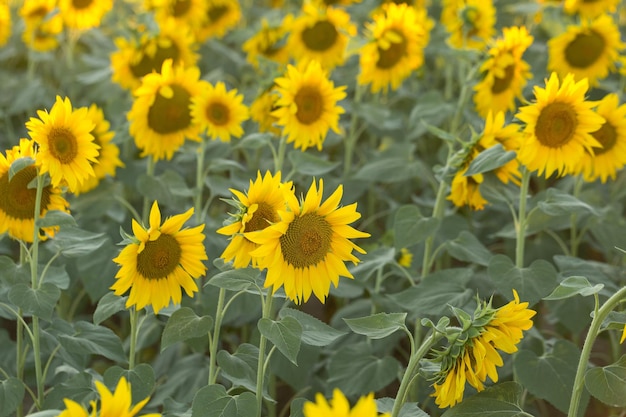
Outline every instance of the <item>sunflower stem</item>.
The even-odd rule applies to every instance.
[[[626,285],[607,300],[600,308],[596,308],[594,316],[584,342],[580,358],[578,365],[570,402],[567,417],[577,417],[581,398],[584,386],[584,377],[593,345],[599,333],[601,325],[604,320],[608,315],[622,300],[626,299]]]
[[[575,212],[570,215],[570,256],[577,257],[578,248],[580,240],[579,232],[577,226],[577,222],[578,218]],[[573,195],[577,200],[579,197],[582,189],[583,183],[582,175],[576,176],[573,191]]]
[[[355,146],[358,137],[357,132],[357,127],[358,117],[355,110],[356,105],[360,103],[362,95],[362,88],[357,84],[354,95],[351,117],[348,136],[345,139],[344,171],[343,175],[344,181],[348,177],[351,168]]]
[[[275,174],[281,171],[283,166],[286,152],[287,138],[284,134],[280,139],[278,152],[274,160],[274,174]]]
[[[220,288],[219,292],[217,305],[216,309],[215,320],[212,339],[211,338],[209,365],[209,374],[208,385],[215,384],[217,379],[217,366],[216,357],[220,334],[221,325],[225,310],[224,307],[224,303],[226,291],[224,288]]]
[[[257,405],[257,417],[261,417],[262,413],[263,399],[263,393],[265,362],[265,353],[267,342],[267,340],[261,333],[259,343],[259,354],[257,368],[256,393]],[[264,302],[262,314],[262,318],[270,318],[273,298],[273,289],[270,289]]]
[[[142,214],[142,221],[144,225],[148,223],[148,216],[150,208],[150,202],[147,196],[144,196]],[[150,177],[154,176],[155,167],[156,163],[152,156],[148,156],[147,160],[146,175]]]
[[[129,371],[133,370],[135,366],[136,358],[136,347],[138,335],[138,317],[139,313],[135,306],[132,306],[130,312],[130,336],[129,359]]]
[[[202,137],[198,148],[196,176],[196,187],[194,199],[194,208],[196,219],[198,224],[202,223],[203,219],[203,210],[202,201],[204,185],[204,163],[205,157],[206,141]]]
[[[524,165],[521,170],[522,177],[520,187],[520,197],[517,221],[516,252],[516,268],[523,268],[524,264],[524,259],[525,243],[527,223],[528,218],[526,213],[527,197],[530,179],[530,173]]]

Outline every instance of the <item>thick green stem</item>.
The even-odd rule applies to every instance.
[[[579,232],[577,226],[578,217],[575,212],[570,215],[570,256],[577,257],[578,247],[580,239]],[[581,175],[578,175],[575,179],[574,187],[573,192],[573,196],[578,199],[582,190],[583,180]],[[582,231],[580,234],[582,237]]]
[[[219,342],[221,323],[225,312],[224,305],[225,295],[226,291],[224,288],[220,288],[219,292],[217,305],[216,309],[215,320],[212,339],[211,338],[209,365],[209,374],[208,385],[215,384],[217,379],[217,365],[216,358]]]
[[[282,170],[284,162],[286,152],[287,142],[287,137],[283,135],[280,139],[279,144],[278,152],[274,156],[274,173],[277,173]]]
[[[345,139],[344,171],[343,176],[346,180],[350,172],[355,147],[358,136],[356,127],[357,127],[358,116],[357,116],[355,107],[360,103],[362,94],[362,89],[358,84],[355,88],[355,92],[353,102],[352,111],[348,135]]]
[[[265,367],[264,368],[265,360],[265,353],[267,342],[267,340],[261,333],[259,343],[259,353],[257,369],[256,391],[257,407],[257,417],[261,417],[263,404],[263,390],[265,371],[264,373]],[[270,318],[273,298],[271,287],[263,306],[262,318]]]
[[[203,208],[202,201],[204,185],[204,161],[205,157],[206,141],[202,138],[198,148],[197,162],[196,177],[196,187],[194,199],[194,209],[196,218],[198,224],[202,223],[203,219]]]
[[[584,342],[577,370],[568,412],[568,417],[577,417],[581,398],[584,386],[584,375],[587,369],[589,359],[593,345],[599,333],[603,321],[614,308],[624,299],[626,299],[626,288],[625,286],[606,301],[600,308],[596,310],[592,321]]]
[[[526,234],[527,220],[526,210],[528,189],[530,180],[530,172],[524,167],[522,167],[522,175],[520,189],[520,197],[518,215],[516,243],[516,264],[517,268],[523,268],[524,264],[524,255]]]
[[[433,210],[432,217],[436,219],[442,219],[443,217],[445,205],[445,193],[447,189],[447,183],[442,179],[439,185]],[[427,275],[431,267],[433,250],[435,238],[435,235],[429,235],[425,242],[424,254],[422,264],[422,278]]]
[[[139,311],[133,306],[130,311],[130,336],[129,359],[129,370],[133,370],[135,366],[136,358],[136,347],[139,329],[138,322]]]

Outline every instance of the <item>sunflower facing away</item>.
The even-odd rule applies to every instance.
[[[151,398],[147,397],[131,407],[132,403],[132,396],[131,385],[127,382],[126,378],[122,376],[113,392],[109,391],[107,387],[99,381],[94,382],[100,398],[100,406],[98,407],[96,401],[91,401],[91,412],[89,412],[80,404],[70,399],[65,398],[64,402],[66,409],[56,417],[135,417]],[[161,417],[161,414],[155,413],[153,414],[145,414],[141,417]]]
[[[199,81],[200,71],[197,67],[172,66],[172,59],[164,62],[160,73],[153,73],[143,76],[141,86],[134,91],[134,101],[128,116],[130,123],[130,134],[134,137],[137,147],[142,150],[142,156],[151,155],[155,160],[164,159],[170,160],[186,139],[199,141],[201,126],[193,121],[190,108],[194,96],[202,89]]]
[[[513,123],[505,124],[505,120],[504,113],[500,112],[494,114],[490,112],[485,119],[485,126],[478,143],[480,152],[500,143],[506,151],[518,151],[522,138],[522,133],[518,124]],[[495,169],[495,173],[497,177],[502,183],[506,184],[510,181],[520,186],[521,174],[519,168],[519,161],[514,159]]]
[[[241,8],[238,0],[205,0],[207,4],[207,9],[205,17],[202,24],[196,31],[196,38],[199,42],[203,42],[209,38],[220,38],[226,35],[226,33],[235,27],[241,19],[242,15]]]
[[[19,144],[6,152],[6,156],[0,153],[0,234],[7,232],[10,237],[27,242],[33,242],[34,236],[34,219],[36,195],[36,189],[28,186],[38,175],[36,165],[30,165],[20,170],[9,181],[9,169],[12,163],[21,158],[36,158],[33,146],[33,142],[26,139],[21,139]],[[49,184],[44,186],[41,199],[41,207],[39,215],[42,219],[48,211],[53,210],[68,212],[69,204],[63,197],[60,189]],[[54,236],[57,228],[53,227],[46,227],[39,230],[39,238],[43,240],[50,236]]]
[[[88,29],[100,26],[101,21],[105,14],[109,12],[113,6],[113,0],[59,0],[59,11],[67,27],[77,29]]]
[[[329,293],[331,282],[336,288],[340,276],[354,278],[344,264],[345,261],[360,262],[352,253],[353,249],[362,254],[366,252],[348,239],[369,237],[369,234],[355,229],[348,225],[361,217],[356,210],[356,203],[343,207],[339,207],[343,191],[341,184],[326,201],[322,202],[323,190],[323,180],[319,180],[319,190],[314,180],[303,201],[299,202],[295,194],[285,193],[288,209],[279,211],[280,220],[259,232],[245,233],[245,237],[260,246],[249,254],[258,260],[259,268],[267,268],[265,287],[271,287],[274,292],[283,285],[287,297],[298,304],[309,299],[312,293],[323,303]]]
[[[412,7],[405,4],[386,3],[382,7],[382,11],[373,16],[373,22],[366,26],[371,40],[361,48],[359,61],[360,71],[357,81],[362,85],[371,84],[371,91],[376,93],[382,90],[386,93],[389,89],[396,90],[411,73],[422,66],[424,61],[424,55],[423,51],[429,41],[430,31],[434,24],[427,16],[425,9]]]
[[[349,14],[343,10],[331,7],[317,7],[311,4],[305,4],[302,9],[303,14],[295,19],[289,28],[291,33],[287,41],[287,49],[298,63],[306,63],[311,60],[318,60],[323,68],[331,69],[344,63],[346,50],[349,38],[356,35],[356,27],[351,23]]]
[[[287,142],[293,142],[296,149],[300,147],[303,151],[309,147],[316,146],[319,151],[330,128],[336,133],[340,132],[338,124],[340,115],[344,113],[344,109],[336,104],[340,100],[346,97],[345,86],[335,87],[317,61],[311,61],[301,69],[288,65],[286,76],[275,79],[276,89],[280,96],[276,104],[277,109],[271,113],[277,118],[277,124],[283,127],[283,135],[287,135]]]
[[[207,11],[207,0],[154,0],[153,3],[155,19],[161,26],[169,21],[173,21],[178,28],[187,28],[194,29],[199,28],[205,18]]]
[[[474,99],[477,112],[485,118],[491,110],[494,114],[501,111],[515,110],[515,98],[522,99],[522,92],[528,81],[532,77],[529,64],[522,59],[523,52],[532,44],[533,38],[524,27],[503,28],[503,36],[495,41],[489,50],[487,59],[481,66],[480,70],[484,78],[473,88],[476,92]]]
[[[620,0],[564,0],[563,7],[565,12],[571,14],[577,13],[584,18],[594,18],[604,14],[615,12],[617,6],[620,2]]]
[[[448,41],[451,46],[461,49],[482,49],[488,40],[492,38],[496,19],[495,14],[495,10],[492,0],[444,0],[441,16],[441,21],[450,34]]]
[[[388,413],[378,415],[377,406],[373,393],[360,397],[356,404],[351,409],[348,400],[340,389],[336,388],[333,391],[333,396],[328,402],[321,393],[317,393],[315,397],[315,402],[308,401],[304,403],[303,410],[304,417],[389,417]]]
[[[217,233],[231,237],[230,242],[220,257],[226,262],[233,261],[234,268],[245,268],[252,262],[253,266],[258,267],[258,261],[252,258],[250,253],[259,246],[247,238],[246,234],[260,231],[280,220],[278,212],[286,209],[286,203],[284,193],[293,193],[291,183],[281,184],[281,173],[277,172],[273,177],[269,171],[262,177],[259,171],[255,181],[250,180],[249,188],[246,194],[234,189],[229,189],[237,198],[234,203],[238,209],[238,213],[230,214],[233,218],[232,222],[216,231]]]
[[[479,189],[480,185],[484,180],[484,176],[481,173],[469,176],[465,175],[469,167],[470,162],[478,155],[478,150],[471,150],[471,156],[464,163],[460,169],[456,173],[452,180],[450,194],[447,199],[453,202],[454,205],[458,207],[468,206],[473,210],[483,210],[488,201],[484,199]]]
[[[56,12],[56,0],[32,0],[24,2],[18,13],[23,19],[25,26],[22,36],[23,42],[31,49],[42,52],[50,51],[56,49],[59,45],[59,41],[57,37],[63,30],[63,20],[62,15]]]
[[[258,123],[260,132],[270,132],[277,136],[280,136],[281,130],[275,125],[278,119],[271,113],[276,109],[276,103],[279,98],[272,87],[272,89],[262,92],[253,102],[250,107],[250,115],[253,120]]]
[[[620,40],[620,32],[613,19],[610,15],[603,15],[593,21],[583,20],[580,26],[569,26],[566,32],[548,42],[549,57],[547,70],[556,72],[562,77],[571,72],[577,81],[587,77],[591,87],[598,85],[598,81],[606,77],[610,71],[615,71],[615,64],[618,59],[620,50],[624,48],[624,44]]]
[[[287,64],[289,57],[289,53],[286,44],[286,40],[288,32],[288,28],[292,19],[292,15],[288,15],[283,18],[281,23],[277,25],[270,24],[266,19],[262,19],[261,28],[257,33],[244,42],[242,49],[247,55],[247,61],[251,63],[255,68],[259,68],[260,64],[259,59],[261,57],[282,64]]]
[[[182,297],[181,287],[190,298],[199,290],[194,279],[205,275],[206,267],[203,262],[208,259],[203,242],[205,236],[202,232],[205,224],[190,228],[181,229],[183,225],[193,214],[193,208],[184,213],[168,218],[161,225],[161,214],[156,200],[150,210],[149,229],[145,228],[133,219],[132,226],[134,236],[129,236],[130,242],[113,261],[121,266],[116,275],[116,281],[111,287],[117,296],[131,290],[125,308],[133,306],[139,310],[151,304],[155,314],[169,305],[171,300],[174,304],[180,304]]]
[[[30,136],[38,145],[37,163],[41,168],[41,174],[48,172],[53,186],[67,185],[69,191],[73,192],[87,179],[95,175],[92,164],[97,162],[98,151],[99,147],[94,141],[91,132],[95,125],[87,116],[87,107],[73,110],[69,98],[62,99],[57,95],[56,100],[49,113],[41,110],[37,111],[39,118],[32,118],[25,124]]]
[[[227,91],[224,82],[218,82],[214,87],[212,84],[202,81],[203,88],[199,94],[192,99],[191,112],[194,124],[199,124],[203,129],[206,128],[208,136],[213,140],[218,139],[224,142],[230,142],[231,135],[238,138],[244,133],[241,124],[249,118],[249,112],[247,107],[243,103],[243,96],[238,94],[236,89]]]

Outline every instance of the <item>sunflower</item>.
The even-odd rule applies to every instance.
[[[132,226],[134,236],[130,237],[130,242],[113,261],[121,266],[115,277],[117,281],[110,287],[118,296],[131,289],[125,308],[133,306],[138,310],[151,305],[156,315],[163,308],[167,307],[171,301],[175,304],[180,304],[182,297],[181,287],[190,298],[199,290],[194,279],[205,275],[206,267],[203,262],[208,259],[203,242],[205,237],[203,233],[204,224],[190,228],[181,229],[183,225],[193,214],[193,208],[167,219],[161,225],[161,214],[156,200],[152,205],[149,220],[151,226],[147,229],[133,219]]]
[[[230,142],[231,135],[238,138],[243,134],[242,123],[249,118],[249,112],[247,107],[243,103],[243,95],[238,95],[236,89],[226,91],[224,82],[218,82],[214,87],[211,83],[201,82],[204,87],[199,94],[192,99],[191,112],[193,123],[201,126],[207,129],[207,133],[213,140],[218,139],[224,142]]]
[[[27,242],[32,242],[34,238],[34,220],[36,193],[36,189],[28,186],[38,175],[36,165],[30,165],[20,170],[9,180],[9,169],[12,163],[21,158],[36,158],[32,140],[21,139],[19,144],[6,152],[6,157],[0,153],[0,234],[7,232],[12,238]],[[53,210],[68,212],[69,204],[62,196],[60,189],[49,184],[44,186],[41,199],[41,208],[39,216],[43,218],[48,211]],[[57,227],[46,227],[39,230],[39,238],[43,240],[50,236],[54,236]]]
[[[136,404],[131,408],[132,394],[131,386],[123,375],[118,382],[114,392],[110,392],[106,386],[99,381],[95,381],[96,388],[100,397],[100,406],[98,411],[97,401],[91,401],[91,414],[81,405],[70,399],[65,398],[64,402],[66,409],[56,416],[59,417],[135,417],[148,401],[151,397],[147,397]],[[153,414],[144,414],[143,417],[161,417],[161,414],[155,413]]]
[[[285,184],[281,183],[281,173],[277,172],[273,177],[269,171],[262,178],[259,171],[255,181],[250,180],[250,184],[246,194],[234,189],[229,189],[237,198],[234,204],[238,207],[238,213],[232,214],[233,221],[227,225],[217,230],[217,233],[231,237],[230,243],[220,256],[226,262],[233,261],[234,268],[245,268],[252,262],[253,266],[258,267],[258,261],[249,254],[259,246],[247,238],[246,234],[260,231],[280,220],[278,212],[287,208],[284,193],[293,193],[291,182]]]
[[[344,63],[346,48],[349,38],[356,35],[356,27],[351,23],[349,14],[343,10],[331,7],[319,8],[310,4],[305,4],[302,8],[303,14],[295,19],[289,28],[291,33],[287,41],[287,48],[297,62],[307,63],[311,60],[318,60],[323,68],[331,69]]]
[[[405,247],[404,246],[396,256],[397,263],[401,266],[406,268],[410,268],[412,264],[413,258],[413,254]]]
[[[0,5],[0,47],[5,45],[8,41],[11,35],[11,25],[12,27],[11,12],[9,6],[7,2],[2,2]]]
[[[92,164],[97,162],[98,151],[99,147],[93,140],[91,132],[95,126],[87,116],[87,108],[81,108],[73,111],[69,98],[62,99],[58,95],[56,101],[49,113],[41,110],[37,111],[39,118],[31,118],[26,124],[29,135],[38,145],[37,163],[41,168],[41,174],[48,172],[53,186],[67,185],[70,192],[74,192],[88,178],[95,175]]]
[[[160,25],[167,24],[170,20],[174,21],[177,27],[181,27],[194,29],[199,28],[205,18],[207,11],[207,0],[156,0],[152,2],[152,7],[154,11],[155,19]]]
[[[264,287],[271,287],[274,292],[283,285],[287,296],[297,304],[308,301],[312,292],[323,304],[329,292],[331,283],[336,287],[340,276],[354,278],[344,264],[345,261],[360,262],[352,253],[353,249],[362,254],[366,252],[348,239],[370,237],[368,233],[361,232],[348,225],[361,217],[356,210],[356,203],[338,208],[343,192],[341,184],[327,200],[322,203],[323,182],[320,178],[318,190],[314,180],[305,198],[300,203],[294,193],[285,193],[288,210],[279,211],[280,220],[259,232],[245,233],[245,237],[260,246],[249,254],[255,259],[261,269],[268,268]]]
[[[373,16],[373,22],[367,26],[371,41],[365,44],[360,50],[358,83],[362,85],[371,84],[371,91],[375,93],[382,90],[386,93],[389,89],[396,90],[407,77],[415,70],[422,66],[424,59],[423,51],[429,41],[430,31],[434,24],[427,16],[425,9],[419,9],[403,4],[386,3],[382,7],[382,11]]]
[[[557,72],[561,78],[570,73],[574,74],[575,81],[588,78],[590,86],[596,86],[600,80],[606,77],[610,71],[615,71],[615,64],[618,59],[620,50],[624,48],[624,44],[620,40],[620,32],[613,19],[610,15],[603,15],[592,21],[583,20],[580,26],[569,26],[566,32],[552,39],[548,43],[549,56],[548,69]]]
[[[451,46],[461,49],[482,49],[486,43],[493,35],[495,22],[496,18],[492,0],[444,0],[441,16],[441,21],[450,34],[448,41]]]
[[[252,119],[258,123],[260,132],[270,132],[277,136],[281,133],[280,129],[276,126],[277,118],[272,113],[276,108],[276,104],[279,98],[272,87],[272,89],[262,92],[253,102],[250,107],[250,114]]]
[[[619,97],[615,94],[608,94],[599,102],[595,112],[606,120],[603,125],[596,131],[590,133],[602,146],[593,148],[593,155],[586,152],[581,161],[582,166],[581,169],[583,176],[586,181],[592,181],[599,179],[604,183],[608,178],[615,179],[617,171],[623,168],[626,163],[626,104],[619,105]]]
[[[19,10],[19,14],[24,21],[25,27],[22,37],[23,42],[30,48],[37,51],[44,52],[50,51],[56,49],[59,45],[59,41],[57,37],[63,30],[63,18],[59,13],[55,13],[56,5],[56,0],[33,0],[24,2],[22,6]]]
[[[100,147],[97,159],[97,163],[93,164],[94,176],[88,178],[75,190],[75,194],[83,193],[92,190],[98,185],[100,181],[108,175],[114,178],[117,167],[123,167],[124,165],[119,158],[119,148],[111,141],[114,136],[114,132],[110,130],[110,124],[104,117],[103,111],[97,105],[93,104],[88,108],[87,117],[94,123],[94,127],[91,132],[94,142]]]
[[[528,81],[532,76],[529,65],[522,58],[523,52],[532,44],[533,38],[524,27],[503,28],[503,37],[496,40],[489,50],[487,59],[481,66],[480,70],[483,74],[483,79],[473,88],[476,92],[474,99],[477,111],[484,118],[491,110],[495,113],[515,109],[515,98],[522,99],[522,92]]]
[[[595,18],[603,14],[614,13],[621,0],[564,0],[563,7],[565,12],[569,14],[578,14],[584,18]]]
[[[286,45],[286,39],[290,23],[292,19],[292,15],[287,15],[279,25],[272,25],[265,19],[262,20],[262,27],[255,35],[251,37],[243,44],[242,49],[247,55],[247,61],[251,63],[255,68],[259,68],[259,57],[274,61],[280,64],[286,64],[289,58],[289,54]]]
[[[522,135],[519,124],[511,123],[505,126],[505,122],[504,113],[499,112],[494,115],[490,111],[485,120],[485,127],[478,142],[479,152],[488,149],[500,143],[506,151],[517,151],[521,145]],[[499,180],[505,184],[510,181],[520,186],[521,174],[519,168],[519,162],[516,158],[495,169],[495,173]]]
[[[538,171],[538,175],[544,175],[548,177],[556,171],[560,176],[569,173],[573,173],[586,151],[593,154],[593,147],[601,147],[600,143],[590,133],[597,131],[603,124],[604,118],[591,110],[595,103],[584,100],[588,87],[587,78],[575,82],[573,74],[568,74],[561,84],[556,73],[553,72],[546,82],[546,89],[535,85],[534,90],[536,102],[520,108],[515,118],[525,122],[524,134],[518,155],[519,161],[531,171]]]
[[[101,21],[105,14],[109,12],[113,6],[113,0],[58,0],[59,11],[67,27],[75,29],[88,29],[100,26]]]
[[[173,19],[161,24],[159,33],[151,35],[143,34],[140,39],[115,38],[117,50],[111,54],[112,80],[127,90],[133,90],[141,85],[141,80],[144,76],[153,72],[160,72],[165,60],[171,59],[174,66],[182,65],[188,67],[195,66],[199,56],[194,52],[195,45],[193,35],[184,27],[177,26]]]
[[[141,86],[134,91],[135,99],[128,116],[130,123],[130,133],[134,138],[137,145],[142,151],[142,156],[150,155],[157,160],[165,158],[169,160],[173,157],[174,152],[183,144],[186,138],[198,141],[201,127],[193,121],[190,108],[194,97],[202,87],[199,81],[200,72],[197,67],[186,68],[182,66],[172,67],[172,60],[168,59],[164,62],[160,73],[153,73],[143,76]]]
[[[620,344],[624,342],[626,339],[626,325],[624,325],[624,326],[620,340]]]
[[[344,113],[344,109],[336,103],[346,97],[345,86],[335,87],[333,83],[317,61],[311,61],[300,69],[288,64],[286,76],[275,79],[276,90],[280,96],[276,103],[277,109],[270,113],[277,118],[276,124],[284,127],[283,134],[288,136],[287,142],[294,142],[295,149],[299,148],[303,150],[316,145],[319,151],[330,128],[337,133],[341,132],[338,125],[340,115]]]
[[[319,6],[347,6],[355,3],[359,3],[362,1],[360,0],[312,0],[312,3]]]
[[[476,174],[469,176],[465,175],[469,167],[469,163],[478,155],[478,151],[474,151],[472,157],[466,161],[462,168],[457,171],[452,181],[450,194],[447,199],[453,202],[454,206],[461,207],[466,205],[475,210],[483,210],[488,201],[484,199],[479,189],[480,184],[485,180],[483,174]]]
[[[237,0],[206,0],[207,4],[207,11],[202,24],[196,32],[196,37],[199,42],[203,42],[210,37],[221,38],[230,30],[238,24],[242,17],[241,8]]]
[[[388,413],[378,415],[377,407],[373,393],[360,397],[352,409],[347,399],[340,389],[336,388],[333,391],[333,396],[329,402],[321,393],[317,393],[315,397],[316,402],[308,401],[304,403],[303,410],[304,417],[389,417]]]

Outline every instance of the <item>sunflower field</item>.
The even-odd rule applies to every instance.
[[[626,2],[613,0],[0,0],[0,417],[553,417],[626,417],[626,69]]]

